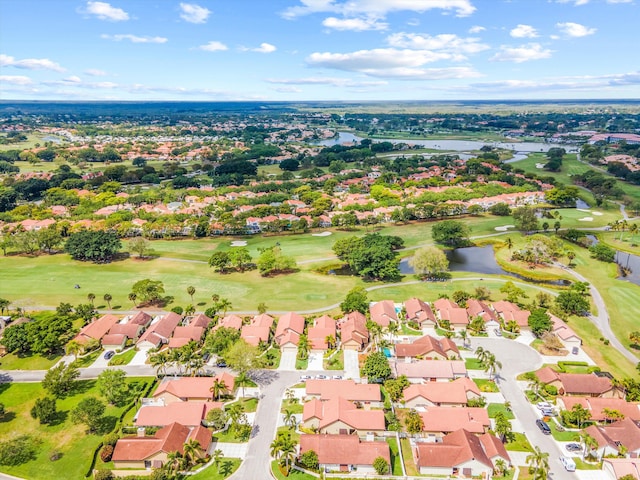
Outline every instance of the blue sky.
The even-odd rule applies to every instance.
[[[0,0],[0,99],[79,100],[275,100],[280,101],[345,100],[568,99],[611,98],[640,98],[639,0],[184,0]]]

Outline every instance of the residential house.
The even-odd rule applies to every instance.
[[[569,327],[563,320],[552,314],[549,314],[552,322],[552,331],[561,341],[567,350],[571,351],[575,347],[581,347],[582,343],[582,339],[576,334],[574,330]]]
[[[475,383],[470,379],[466,377],[462,377],[450,382],[431,382],[424,384],[413,384],[404,390],[405,407],[409,408],[413,408],[435,406],[461,407],[466,406],[469,400],[481,398],[481,392]]]
[[[202,328],[206,330],[209,326],[213,320],[207,316],[203,314],[197,314],[189,319],[188,326],[194,327],[198,327]]]
[[[467,377],[467,369],[464,361],[460,360],[443,360],[439,361],[427,360],[422,360],[410,363],[404,362],[396,362],[392,364],[392,370],[396,378],[403,375],[407,377],[410,383],[443,382],[448,382],[463,377]]]
[[[485,302],[474,299],[467,299],[467,315],[472,319],[481,316],[485,322],[485,329],[491,329],[500,328],[501,326],[500,321],[497,315]]]
[[[331,317],[327,315],[324,315],[315,319],[313,326],[308,328],[307,334],[312,350],[324,350],[328,349],[327,338],[332,336],[334,347],[337,341],[336,328],[336,321]]]
[[[322,401],[327,401],[339,397],[341,397],[347,400],[377,407],[381,407],[383,399],[379,384],[360,384],[351,379],[337,380],[313,380],[306,380],[305,387],[305,394],[307,398],[315,398]]]
[[[142,335],[136,343],[136,347],[141,350],[148,350],[153,348],[157,348],[164,344],[167,344],[174,331],[182,320],[181,316],[173,312],[169,312],[153,321],[147,330]]]
[[[429,441],[438,441],[447,434],[462,429],[474,434],[482,434],[487,432],[491,425],[488,412],[485,408],[473,407],[452,408],[448,407],[428,407],[423,411],[419,412],[424,424],[423,431]]]
[[[178,423],[174,423],[161,428],[152,436],[144,436],[144,429],[141,429],[139,435],[134,437],[125,437],[118,440],[115,446],[112,458],[115,469],[140,469],[161,468],[167,460],[168,454],[174,452],[184,453],[183,445],[193,438],[199,443],[198,455],[204,457],[212,441],[211,431],[202,426],[190,428]]]
[[[591,420],[598,422],[603,422],[609,419],[604,411],[616,411],[628,418],[636,422],[640,422],[640,402],[629,402],[621,398],[582,397],[576,396],[565,396],[561,397],[557,397],[557,403],[560,408],[566,410],[570,410],[577,404],[581,405],[585,410],[589,411]]]
[[[305,403],[303,407],[302,426],[311,429],[315,429],[322,434],[355,434],[361,436],[365,436],[369,434],[379,434],[385,431],[385,419],[383,410],[371,410],[359,408],[352,402],[341,397],[335,397],[325,401],[313,399]]]
[[[326,472],[332,471],[351,472],[355,471],[362,474],[369,473],[376,474],[373,464],[378,457],[383,457],[389,466],[391,461],[389,445],[384,441],[361,441],[356,435],[318,435],[302,434],[300,438],[300,455],[312,450],[317,454],[320,469]]]
[[[467,328],[469,321],[467,310],[458,306],[456,303],[444,298],[440,298],[434,302],[434,307],[436,311],[436,315],[439,320],[448,322],[452,330],[463,330]]]
[[[387,328],[391,321],[398,322],[397,313],[395,309],[395,303],[391,300],[383,300],[370,305],[370,319],[383,328]]]
[[[304,317],[294,312],[289,312],[279,318],[274,337],[277,344],[284,350],[297,350],[297,346],[299,341],[300,336],[304,333],[305,322]]]
[[[84,326],[74,338],[80,345],[85,345],[91,341],[96,341],[100,342],[113,326],[117,324],[119,320],[119,317],[110,314],[106,314]]]
[[[366,326],[366,318],[361,312],[353,312],[346,315],[339,323],[341,345],[344,350],[353,350],[362,351],[369,344],[369,332]]]
[[[426,302],[414,297],[404,302],[405,311],[407,320],[416,322],[423,327],[435,327],[436,323],[436,318],[430,306]]]
[[[187,344],[192,341],[198,343],[201,341],[205,331],[204,327],[190,325],[186,326],[177,326],[173,332],[173,334],[168,343],[169,348],[179,348]]]
[[[541,382],[546,385],[551,385],[557,387],[559,395],[600,397],[607,398],[623,398],[623,394],[620,389],[614,386],[610,378],[597,372],[589,374],[559,373],[554,370],[550,367],[544,367],[536,371],[536,375]]]
[[[224,408],[224,404],[220,402],[204,401],[173,402],[166,405],[162,401],[149,404],[143,404],[134,419],[134,424],[139,427],[162,427],[173,423],[177,423],[190,427],[194,427],[200,425],[210,410]]]
[[[421,475],[430,475],[464,477],[491,478],[497,460],[501,459],[509,466],[510,458],[502,442],[496,437],[488,433],[478,436],[464,429],[460,429],[443,437],[442,442],[436,443],[418,443],[414,449],[414,455],[416,464]]]
[[[145,329],[149,326],[153,319],[153,317],[145,312],[141,311],[131,316],[125,317],[124,322],[135,325],[140,325]]]
[[[237,315],[233,314],[224,316],[213,329],[216,330],[220,328],[228,328],[236,330],[240,330],[243,324],[243,319]]]
[[[595,439],[598,445],[597,450],[597,456],[601,458],[609,454],[619,455],[621,446],[624,446],[628,455],[635,458],[640,457],[640,427],[631,418],[626,418],[607,425],[592,425],[583,430]]]
[[[260,342],[268,342],[269,340],[271,329],[274,322],[274,318],[266,314],[261,314],[254,317],[249,325],[243,326],[241,332],[241,338],[251,345],[258,346]]]
[[[457,359],[460,355],[458,348],[452,340],[447,338],[437,339],[428,335],[416,339],[413,343],[400,343],[395,345],[395,353],[397,358],[409,361],[413,358],[417,357],[435,360]]]
[[[606,480],[617,480],[626,476],[631,475],[631,478],[640,479],[640,459],[636,458],[603,458],[602,470],[606,476],[607,474]]]
[[[166,405],[176,402],[198,401],[203,402],[213,400],[213,396],[212,387],[216,380],[224,382],[228,392],[233,392],[235,388],[235,377],[225,371],[213,377],[164,377],[162,381],[155,391],[152,396],[157,401],[162,401]]]
[[[506,301],[497,301],[492,304],[492,306],[495,311],[503,321],[505,325],[511,321],[515,321],[521,331],[530,330],[528,323],[528,319],[530,315],[530,311],[526,310],[522,310],[514,303]]]
[[[144,326],[140,324],[128,323],[117,323],[109,330],[108,334],[103,337],[101,342],[104,349],[123,349],[128,339],[129,340],[136,341],[144,330]]]

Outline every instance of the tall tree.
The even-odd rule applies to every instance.
[[[435,224],[432,229],[432,236],[435,242],[451,247],[456,248],[462,247],[469,244],[469,237],[470,231],[469,227],[462,222],[455,220],[444,220]]]

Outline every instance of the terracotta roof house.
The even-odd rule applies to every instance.
[[[127,323],[118,323],[113,326],[109,331],[109,335],[123,335],[130,339],[136,340],[144,330],[144,326],[139,324]],[[103,345],[104,343],[105,337],[103,340]]]
[[[306,381],[305,388],[306,397],[315,398],[322,401],[330,400],[339,397],[352,401],[360,402],[366,405],[371,405],[376,406],[380,405],[383,399],[381,392],[380,385],[376,384],[360,384],[351,379],[339,380],[317,380],[313,379]]]
[[[461,360],[445,360],[439,361],[424,360],[410,363],[404,362],[396,362],[392,364],[392,370],[395,377],[406,376],[411,383],[442,382],[446,382],[454,380],[461,377],[466,377],[468,373],[466,367],[465,362]]]
[[[465,430],[461,429],[444,436],[441,443],[418,443],[414,450],[415,461],[419,469],[420,474],[427,475],[474,477],[491,478],[497,460],[501,459],[510,465],[510,458],[501,441],[494,436],[487,433],[479,436]]]
[[[348,350],[353,350],[362,351],[369,342],[369,332],[366,326],[366,317],[359,312],[352,312],[343,318],[339,325],[341,336],[341,344],[343,349]]]
[[[436,326],[436,318],[430,306],[426,302],[414,297],[404,302],[404,305],[406,313],[406,319],[410,321],[414,321],[418,323],[422,326]]]
[[[485,302],[474,299],[467,299],[467,311],[469,318],[474,318],[480,316],[484,319],[486,328],[500,328],[500,323],[499,319],[497,315]]]
[[[167,455],[172,452],[184,453],[183,445],[193,438],[200,444],[199,455],[203,458],[212,441],[211,431],[204,427],[200,426],[192,428],[177,423],[173,423],[158,430],[154,436],[147,437],[143,434],[135,437],[126,437],[118,440],[114,449],[112,460],[116,469],[133,469],[160,468],[167,460]]]
[[[241,338],[251,345],[258,346],[260,342],[268,342],[270,336],[271,328],[274,322],[274,318],[266,314],[261,314],[254,317],[249,325],[243,326],[241,332]]]
[[[405,407],[410,408],[437,406],[460,407],[466,406],[468,401],[472,399],[476,399],[481,397],[481,393],[476,384],[469,378],[463,377],[450,382],[431,382],[424,384],[413,384],[404,390]]]
[[[319,468],[326,472],[330,471],[347,472],[357,471],[359,473],[376,473],[373,464],[376,458],[381,457],[390,465],[390,454],[389,445],[383,441],[361,441],[356,435],[316,435],[302,434],[300,438],[300,455],[312,450],[318,454]]]
[[[198,314],[194,316],[189,320],[188,326],[193,327],[200,327],[205,329],[209,326],[212,321],[212,319],[207,316],[203,314]]]
[[[521,330],[530,330],[528,323],[528,319],[530,315],[530,311],[526,310],[522,310],[514,303],[506,301],[497,301],[492,304],[493,308],[499,316],[506,324],[510,321],[514,321],[517,323]]]
[[[139,427],[162,427],[175,422],[190,427],[201,425],[202,420],[206,418],[207,413],[211,410],[216,408],[223,409],[225,404],[218,402],[211,402],[192,401],[190,402],[177,402],[166,404],[153,404],[143,405],[137,413],[133,423]]]
[[[591,413],[591,420],[598,422],[602,422],[608,420],[605,414],[605,409],[618,411],[626,417],[636,422],[640,422],[640,402],[629,402],[621,398],[582,397],[574,396],[566,396],[562,397],[557,397],[557,403],[562,409],[571,410],[577,403]]]
[[[142,311],[140,311],[132,316],[127,318],[127,323],[131,324],[140,325],[147,328],[153,319],[150,315]]]
[[[181,316],[173,312],[170,312],[152,323],[149,327],[142,335],[136,343],[136,346],[140,349],[147,349],[156,348],[163,344],[167,344],[174,331],[182,320]]]
[[[419,412],[424,424],[423,433],[433,441],[437,438],[441,438],[446,434],[462,429],[474,434],[483,434],[489,430],[491,423],[486,408],[472,407],[453,408],[447,407],[428,407],[425,411]]]
[[[468,326],[469,320],[467,310],[458,306],[455,302],[453,302],[448,299],[440,298],[433,303],[436,310],[436,314],[439,319],[448,321],[452,329],[457,330],[464,329]]]
[[[126,335],[120,334],[106,334],[102,339],[101,343],[102,347],[106,350],[121,350],[125,348],[126,342],[128,338]]]
[[[110,314],[106,314],[84,326],[76,336],[74,340],[83,345],[92,340],[101,341],[111,328],[118,323],[119,317]]]
[[[542,383],[557,387],[559,395],[600,397],[607,398],[622,398],[623,394],[621,390],[614,386],[610,379],[605,376],[600,376],[595,373],[587,374],[561,373],[555,371],[549,367],[544,367],[536,371],[536,375]]]
[[[607,480],[617,480],[627,475],[631,475],[633,478],[640,479],[640,459],[636,458],[603,458],[602,470],[607,476]]]
[[[393,300],[384,300],[375,303],[369,307],[371,321],[372,321],[384,328],[388,327],[391,321],[398,322],[398,319]]]
[[[299,336],[304,333],[305,322],[304,317],[294,312],[289,312],[279,318],[274,337],[277,344],[281,347],[296,348],[299,340]]]
[[[552,322],[552,332],[556,334],[557,336],[567,349],[571,350],[574,347],[580,347],[582,344],[582,339],[561,319],[552,314],[549,314]]]
[[[320,434],[356,434],[362,436],[372,433],[380,433],[385,431],[385,419],[383,410],[370,410],[358,408],[354,403],[341,397],[335,397],[327,401],[322,401],[318,399],[313,399],[305,403],[303,407],[302,425],[306,428],[316,428]]]
[[[225,328],[229,328],[237,330],[240,330],[243,324],[243,319],[237,315],[233,314],[223,317],[213,329],[216,330],[223,327]]]
[[[333,341],[336,342],[336,321],[331,317],[327,315],[324,315],[314,320],[314,325],[308,328],[307,334],[312,350],[328,350],[327,337],[333,337]]]
[[[407,358],[418,357],[441,360],[459,358],[460,354],[458,348],[452,340],[444,338],[440,340],[428,335],[416,339],[413,343],[399,343],[395,345],[395,353],[397,358]]]
[[[265,313],[254,316],[251,322],[251,325],[267,327],[267,328],[271,328],[274,322],[275,321],[273,317]]]
[[[192,341],[196,342],[200,342],[205,331],[205,327],[188,325],[189,326],[177,326],[173,332],[172,336],[169,340],[168,346],[171,348],[179,348],[187,344]]]
[[[626,447],[628,454],[633,457],[638,457],[640,454],[640,428],[632,419],[627,418],[617,421],[608,425],[592,425],[583,430],[590,435],[597,441],[598,445],[597,453],[600,458],[606,455],[611,454],[617,455],[621,446]]]
[[[204,402],[212,400],[213,395],[211,388],[216,380],[220,380],[224,382],[229,392],[233,392],[235,385],[235,377],[228,373],[224,372],[213,377],[180,377],[176,378],[170,377],[165,377],[152,395],[153,398],[159,401],[163,401],[167,405],[175,402],[198,401]]]

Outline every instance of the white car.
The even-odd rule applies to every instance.
[[[573,472],[577,471],[576,470],[576,465],[574,461],[574,460],[569,457],[562,456],[561,458],[560,456],[560,461],[564,467],[566,471]]]
[[[544,401],[542,402],[538,402],[536,406],[537,406],[537,408],[541,410],[546,409],[553,409],[554,407],[551,403]]]

